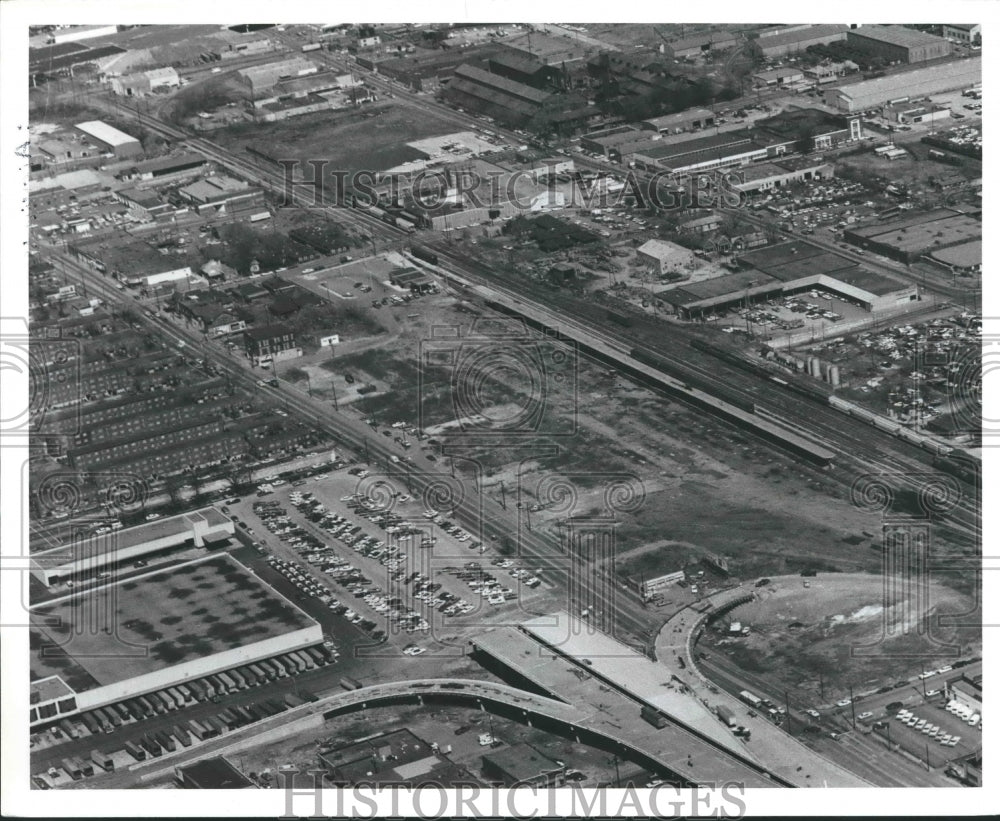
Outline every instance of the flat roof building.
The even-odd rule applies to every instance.
[[[671,242],[657,239],[651,239],[637,249],[637,254],[639,261],[659,275],[678,269],[692,262],[694,255],[689,249]]]
[[[276,84],[281,80],[286,78],[295,77],[317,72],[318,68],[313,62],[298,56],[289,59],[240,69],[238,75],[242,83],[248,87],[252,98],[268,96]]]
[[[76,124],[75,128],[107,152],[111,153],[118,159],[125,159],[141,155],[143,150],[139,140],[101,121],[90,121]]]
[[[69,596],[32,607],[30,616],[31,688],[40,694],[30,707],[30,723],[35,724],[169,687],[196,678],[322,642],[322,627],[294,604],[271,588],[229,555],[223,553],[74,592]],[[57,700],[51,700],[51,678],[58,677],[67,690],[58,687]]]
[[[559,787],[565,784],[566,766],[548,757],[530,744],[522,742],[493,752],[482,757],[482,768],[484,776],[496,786],[509,787],[531,785],[542,787]]]
[[[672,134],[707,128],[713,126],[715,122],[715,115],[711,110],[700,108],[694,108],[683,111],[645,120],[638,124],[641,129],[660,134]]]
[[[945,39],[935,35],[898,25],[873,25],[847,30],[847,43],[868,53],[881,56],[894,62],[915,63],[946,57],[951,54],[951,44]]]
[[[224,756],[219,756],[201,760],[186,766],[176,768],[176,773],[180,787],[188,789],[241,789],[256,788],[257,785],[239,770]]]
[[[466,108],[493,116],[510,123],[521,123],[533,117],[551,97],[551,93],[507,78],[472,65],[465,64],[458,67],[449,81],[446,93],[452,101]]]
[[[879,108],[885,103],[923,97],[934,94],[973,86],[982,82],[982,57],[974,57],[895,73],[887,76],[826,89],[824,93],[824,103],[845,112],[860,112]]]
[[[762,32],[755,42],[760,49],[764,57],[770,59],[783,57],[803,51],[812,45],[823,45],[846,40],[848,25],[838,24],[821,24],[819,25],[795,25],[787,26],[772,32]]]
[[[942,208],[927,212],[912,214],[890,221],[849,228],[844,231],[844,239],[853,244],[904,262],[912,262],[927,254],[982,239],[982,222],[974,216],[950,209]]]
[[[930,256],[932,260],[947,267],[951,270],[958,273],[975,273],[981,271],[982,265],[982,239],[968,242],[952,247],[931,252]]]

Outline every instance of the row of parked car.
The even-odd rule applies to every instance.
[[[921,718],[909,710],[903,709],[896,714],[896,719],[900,721],[907,726],[928,736],[929,740],[936,740],[943,746],[955,747],[962,738],[958,736],[954,736],[942,730],[939,726],[934,724],[929,720]]]

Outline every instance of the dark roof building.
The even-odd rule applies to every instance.
[[[951,53],[951,45],[948,40],[935,35],[898,25],[873,25],[847,30],[847,43],[869,53],[884,57],[895,62],[914,63],[946,57]]]
[[[181,787],[191,789],[240,789],[255,788],[255,784],[234,766],[223,755],[199,761],[184,767],[179,767],[175,770]]]
[[[551,97],[549,93],[474,66],[465,64],[456,69],[447,87],[447,96],[455,103],[471,110],[487,114],[509,123],[521,123],[533,117]]]
[[[544,63],[529,53],[516,49],[507,49],[495,55],[489,59],[489,67],[491,72],[511,80],[539,89],[547,89],[561,86],[562,76],[560,70],[556,67]]]
[[[566,768],[527,743],[519,743],[483,756],[483,773],[492,783],[507,787],[518,785],[534,785],[546,787],[558,787],[565,783]]]

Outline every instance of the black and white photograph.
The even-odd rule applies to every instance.
[[[984,737],[984,676],[998,615],[990,595],[989,481],[1000,412],[984,388],[1000,335],[984,263],[984,74],[994,9],[981,4],[652,7],[396,3],[383,7],[13,2],[3,7],[2,391],[4,812],[16,815],[252,815],[298,817],[743,817],[765,812],[966,816],[988,812],[997,756]],[[372,15],[374,22],[305,23]]]

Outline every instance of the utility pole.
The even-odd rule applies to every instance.
[[[500,480],[501,500],[501,505],[504,510],[506,510],[505,485],[503,479]]]
[[[851,704],[852,721],[852,725],[855,730],[856,727],[855,704],[853,694],[853,686],[849,684],[849,692]]]
[[[792,715],[789,706],[788,692],[787,689],[784,692],[785,707],[786,715],[786,730],[791,734],[792,722]]]

